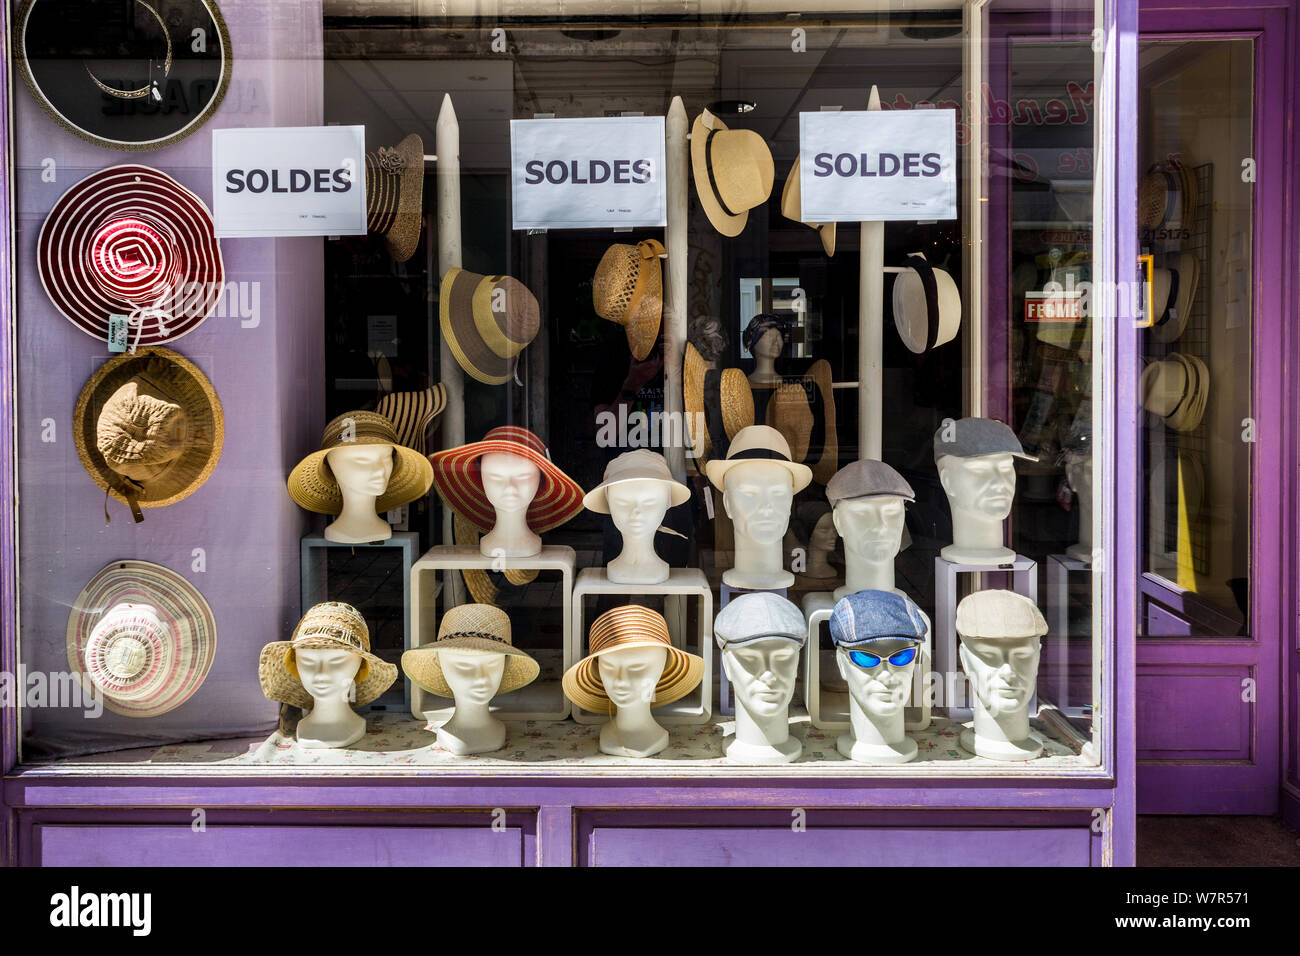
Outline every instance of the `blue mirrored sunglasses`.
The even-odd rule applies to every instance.
[[[884,658],[861,650],[851,650],[848,655],[851,661],[856,665],[863,668],[873,668],[879,666]],[[896,652],[887,658],[888,662],[892,665],[901,667],[911,663],[915,658],[917,651],[916,647],[909,647]]]

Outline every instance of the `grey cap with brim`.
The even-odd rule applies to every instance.
[[[998,454],[1009,454],[1032,461],[1038,461],[1036,457],[1025,452],[1018,438],[1009,426],[997,420],[983,418],[967,417],[940,426],[933,437],[933,452],[936,463],[943,456],[970,458]]]
[[[718,646],[723,649],[750,644],[758,641],[776,639],[790,642],[802,647],[807,641],[807,624],[798,607],[784,597],[772,592],[750,592],[732,599],[719,613],[714,622],[714,635]]]
[[[915,502],[915,494],[909,483],[893,468],[882,461],[866,459],[854,461],[837,471],[826,486],[826,495],[832,507],[841,500],[880,496],[896,496]]]

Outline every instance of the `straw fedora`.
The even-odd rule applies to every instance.
[[[73,413],[73,435],[78,457],[89,475],[104,492],[129,506],[136,521],[144,520],[141,509],[163,507],[187,498],[206,482],[220,459],[224,438],[223,408],[210,382],[195,365],[169,348],[147,347],[109,359],[93,373],[80,392]]]
[[[223,262],[210,211],[200,198],[166,174],[142,165],[121,165],[94,172],[67,190],[57,201],[42,226],[37,243],[37,266],[42,284],[54,307],[80,330],[102,341],[109,341],[112,316],[126,317],[128,346],[166,344],[196,329],[215,309],[225,291]]]
[[[342,602],[324,602],[310,608],[296,626],[289,641],[272,642],[263,647],[259,660],[259,680],[265,697],[305,709],[313,707],[313,698],[302,684],[298,674],[295,653],[298,648],[343,649],[359,655],[363,660],[354,680],[356,687],[355,706],[364,706],[381,696],[397,679],[399,668],[371,653],[369,631],[363,616],[356,608]]]
[[[1169,359],[1153,362],[1143,370],[1141,382],[1143,407],[1154,414],[1164,417],[1172,413],[1186,391],[1188,368],[1171,356]]]
[[[728,238],[738,236],[746,225],[749,211],[765,202],[769,197],[774,183],[774,164],[769,148],[760,135],[750,130],[732,130],[706,108],[693,122],[691,134],[691,167],[697,194],[707,217],[717,231]]]
[[[1151,338],[1159,342],[1172,342],[1180,338],[1187,325],[1199,282],[1200,270],[1198,257],[1190,252],[1181,252],[1169,267],[1156,270],[1155,315],[1150,331]]]
[[[384,147],[365,153],[367,197],[367,230],[382,237],[386,248],[394,260],[405,263],[417,250],[423,223],[424,149],[420,135],[410,133],[396,147]]]
[[[767,424],[780,432],[790,448],[790,457],[793,461],[802,462],[807,458],[810,440],[814,425],[814,417],[802,384],[790,382],[778,386],[773,392],[767,404],[766,413]]]
[[[821,485],[826,485],[838,470],[839,451],[836,420],[836,410],[831,365],[826,359],[818,359],[804,376],[805,388],[809,382],[816,389],[820,399],[822,433],[821,452],[816,462],[811,463],[813,481]]]
[[[659,334],[663,309],[663,292],[661,256],[667,254],[662,244],[654,240],[644,240],[636,245],[614,244],[605,251],[595,273],[593,283],[593,304],[596,312],[600,317],[624,326],[631,354],[639,362],[649,355]]]
[[[440,291],[440,322],[445,341],[463,370],[476,380],[489,385],[502,385],[512,377],[516,357],[536,336],[540,327],[540,308],[536,298],[522,282],[509,276],[484,276],[454,267],[443,278]]]
[[[662,647],[667,651],[664,670],[656,686],[652,707],[664,705],[680,699],[695,689],[703,678],[705,663],[701,657],[684,651],[672,645],[665,619],[659,613],[640,605],[626,605],[614,608],[602,614],[593,622],[589,634],[589,654],[566,671],[562,680],[563,691],[569,700],[588,711],[605,712],[613,706],[604,687],[599,671],[599,658],[616,651],[633,648]]]
[[[539,574],[539,569],[508,568],[502,572],[479,568],[464,568],[460,570],[468,591],[476,603],[502,607],[515,603],[520,593],[518,589],[533,582]],[[482,533],[460,514],[453,513],[453,539],[456,545],[478,548]]]
[[[434,421],[444,410],[447,404],[446,387],[440,383],[420,391],[396,392],[385,395],[377,401],[376,412],[387,418],[392,424],[400,445],[413,449],[423,455],[427,453],[426,441],[428,433]]]
[[[442,651],[449,650],[479,654],[505,654],[505,667],[497,694],[505,694],[527,685],[537,678],[540,668],[538,662],[524,651],[512,646],[510,621],[506,613],[498,608],[481,604],[468,604],[451,608],[443,617],[435,644],[405,651],[401,660],[403,673],[425,690],[440,697],[455,697],[442,672],[439,656]]]
[[[670,492],[669,507],[675,507],[685,503],[691,496],[690,488],[673,478],[666,460],[662,454],[645,449],[637,449],[618,455],[606,466],[602,482],[584,496],[583,504],[588,510],[602,514],[611,514],[606,494],[612,486],[632,480],[650,480],[666,483]]]
[[[1140,183],[1138,209],[1140,227],[1147,229],[1181,229],[1185,223],[1186,199],[1184,192],[1186,177],[1177,169],[1171,170],[1163,164],[1157,164],[1151,168]]]
[[[526,519],[534,534],[548,531],[565,523],[582,511],[582,488],[551,461],[545,445],[528,430],[517,426],[500,426],[489,431],[481,441],[437,452],[428,457],[434,468],[433,480],[441,497],[453,511],[463,516],[480,531],[486,533],[495,526],[495,509],[487,498],[482,485],[480,460],[483,455],[491,453],[512,454],[529,460],[539,469],[540,479],[537,491],[528,509]]]
[[[123,716],[142,718],[162,715],[184,704],[204,682],[215,655],[217,636],[214,614],[200,592],[185,578],[163,566],[139,560],[118,560],[101,569],[74,600],[66,631],[66,651],[70,668],[87,691],[99,690],[109,711]]]
[[[833,256],[835,251],[836,237],[836,222],[818,223],[804,222],[802,218],[800,171],[799,160],[797,156],[786,179],[781,198],[781,212],[784,217],[808,226],[816,231],[827,256]]]
[[[726,460],[711,460],[705,467],[707,478],[717,488],[724,491],[725,475],[736,465],[756,460],[771,461],[781,465],[791,473],[794,493],[801,491],[812,481],[811,469],[805,465],[792,460],[789,445],[779,431],[767,425],[752,425],[740,431],[731,442]]]
[[[390,420],[377,412],[357,410],[339,416],[327,423],[322,436],[321,447],[304,458],[294,467],[287,481],[288,492],[295,502],[308,511],[330,515],[340,514],[343,506],[342,492],[328,464],[328,453],[335,448],[387,444],[393,447],[395,462],[386,490],[376,501],[376,512],[381,513],[411,502],[427,493],[433,481],[432,468],[427,458],[415,450],[401,444]]]
[[[137,0],[133,3],[98,3],[91,0],[29,0],[20,8],[16,22],[17,48],[14,62],[44,112],[75,136],[99,146],[130,151],[152,150],[179,142],[202,126],[218,108],[229,86],[233,59],[230,35],[216,3],[211,0]],[[200,30],[206,39],[203,49],[195,50],[191,34]]]
[[[933,268],[921,252],[907,256],[906,269],[895,276],[892,295],[894,322],[901,339],[910,351],[920,354],[953,340],[959,331],[961,320],[961,296],[955,282],[945,270]]]

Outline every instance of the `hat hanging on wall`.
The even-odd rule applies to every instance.
[[[649,355],[659,334],[663,309],[662,257],[666,254],[663,245],[655,240],[644,240],[636,245],[614,244],[605,251],[595,273],[593,283],[593,306],[599,316],[624,327],[629,347],[634,359],[641,362]]]
[[[790,447],[790,458],[796,462],[803,462],[807,458],[810,441],[815,422],[803,385],[797,382],[788,382],[780,385],[774,390],[768,402],[766,412],[766,424],[779,431]]]
[[[1141,380],[1142,406],[1148,411],[1164,419],[1166,425],[1176,431],[1192,431],[1200,424],[1208,399],[1210,376],[1208,368],[1197,356],[1174,352],[1165,359],[1153,362],[1144,369]]]
[[[954,281],[945,270],[932,267],[921,252],[907,256],[905,269],[895,276],[892,295],[894,322],[901,339],[910,351],[920,354],[953,340],[961,327],[961,296]]]
[[[1190,252],[1182,252],[1169,263],[1168,267],[1155,270],[1154,309],[1154,320],[1149,330],[1150,337],[1159,342],[1172,342],[1180,338],[1186,328],[1199,281],[1200,266],[1197,256]]]
[[[737,237],[745,228],[749,211],[767,201],[774,183],[774,164],[770,150],[760,135],[750,130],[732,130],[706,108],[692,125],[690,149],[692,172],[698,198],[710,222],[718,232],[727,237]]]
[[[440,383],[420,391],[394,392],[381,397],[376,406],[376,412],[385,417],[392,423],[399,444],[415,450],[422,455],[427,454],[427,435],[435,419],[443,412],[447,404],[446,387]]]
[[[823,485],[829,482],[838,469],[839,453],[832,371],[830,364],[826,359],[816,360],[804,377],[805,389],[815,390],[820,399],[820,418],[822,425],[822,436],[821,453],[816,462],[808,461],[812,469],[814,482]]]
[[[423,225],[423,189],[425,176],[423,140],[416,134],[409,134],[396,147],[384,147],[365,153],[367,198],[367,230],[382,236],[387,250],[395,261],[404,262],[410,259],[417,249]]]
[[[540,307],[536,298],[522,282],[510,276],[485,276],[452,267],[443,278],[440,290],[440,321],[444,339],[463,370],[474,379],[488,385],[504,385],[513,375],[517,356],[536,336],[540,327]]]
[[[1194,191],[1194,178],[1183,164],[1173,169],[1162,163],[1153,166],[1144,176],[1139,186],[1138,214],[1140,227],[1151,230],[1158,229],[1178,230],[1189,224],[1189,201],[1194,202],[1194,197],[1187,196],[1186,191],[1189,178]]]
[[[786,179],[781,198],[781,212],[784,217],[808,226],[817,232],[823,248],[827,256],[834,256],[836,241],[836,222],[820,223],[805,222],[802,218],[800,171],[799,159],[797,157]]]
[[[173,144],[192,134],[214,114],[228,89],[232,68],[231,40],[220,10],[209,0],[45,0],[28,0],[16,17],[16,67],[43,110],[68,131],[96,145],[122,150],[152,150]]]

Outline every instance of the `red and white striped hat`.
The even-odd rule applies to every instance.
[[[110,317],[116,314],[128,317],[128,346],[167,344],[193,330],[214,310],[224,293],[224,268],[211,214],[200,198],[163,172],[141,165],[120,165],[95,172],[64,192],[45,221],[38,242],[37,262],[43,286],[56,308],[84,332],[106,342],[109,337]]]

